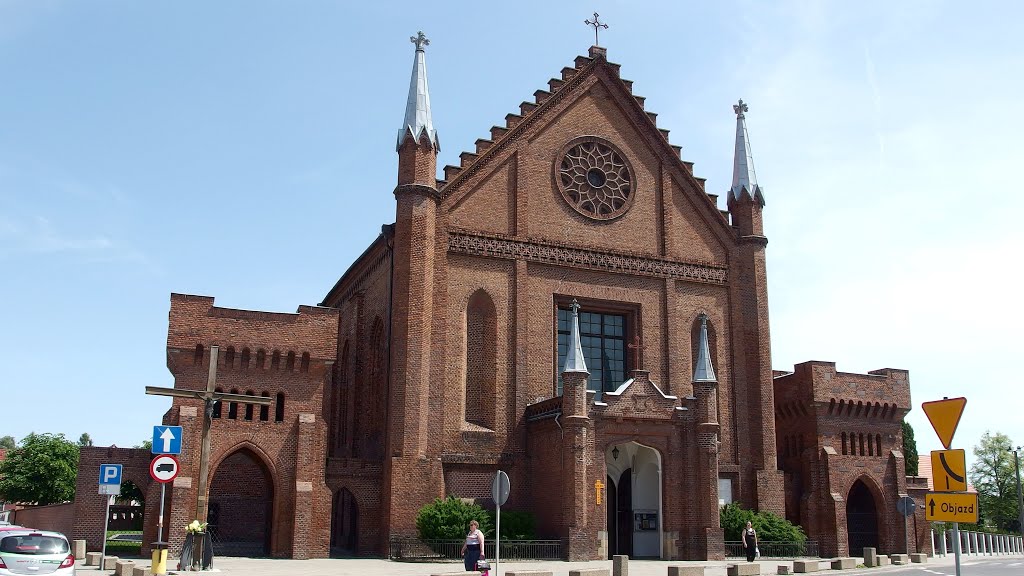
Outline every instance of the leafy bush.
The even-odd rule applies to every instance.
[[[493,535],[493,528],[492,519],[488,512],[478,505],[465,502],[453,496],[449,496],[445,499],[436,498],[434,502],[426,505],[418,511],[416,522],[417,529],[420,537],[425,540],[462,540],[468,533],[470,520],[476,520],[480,525],[480,529],[486,535]]]
[[[533,514],[524,511],[506,510],[502,510],[501,515],[501,536],[502,540],[532,540],[536,539],[536,523]],[[495,516],[495,511],[488,511],[489,522],[492,526],[496,525]],[[486,536],[493,536],[493,532],[484,531]]]
[[[806,540],[806,536],[800,526],[793,524],[787,520],[769,512],[756,512],[745,509],[738,503],[731,503],[720,509],[720,520],[727,541],[742,541],[742,532],[749,520],[757,533],[759,541],[772,542],[797,542],[803,544]]]

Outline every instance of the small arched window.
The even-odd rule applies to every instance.
[[[256,357],[256,364],[257,368],[261,369],[265,369],[265,360],[266,354],[263,349],[258,349]]]
[[[242,349],[241,356],[241,369],[248,369],[250,362],[250,348],[246,347]]]
[[[260,405],[260,421],[268,421],[269,415],[269,405]],[[260,395],[265,398],[270,398],[269,392],[265,391]]]
[[[876,434],[875,438],[876,448],[876,456],[882,456],[881,438],[880,434]]]
[[[194,365],[201,365],[203,358],[204,352],[204,348],[202,344],[197,344],[195,348],[194,355]]]
[[[296,356],[294,351],[288,351],[286,359],[286,371],[293,371],[295,366],[295,358]]]
[[[301,372],[305,373],[309,371],[310,361],[310,355],[308,352],[304,352],[301,357],[301,361],[300,368]]]
[[[214,404],[213,409],[213,413],[212,418],[221,418],[222,414],[222,402],[218,399]],[[218,387],[215,390],[215,392],[222,392],[222,389]]]
[[[233,367],[235,353],[235,349],[232,345],[226,348],[224,359],[224,365],[226,369],[232,369]]]
[[[284,422],[284,408],[285,396],[283,392],[278,392],[276,396],[275,411],[275,422]]]
[[[229,402],[228,419],[237,419],[238,406],[237,402]],[[238,394],[238,389],[233,389],[229,392],[232,394]]]
[[[254,405],[250,403],[247,403],[245,409],[245,420],[249,421],[253,420]],[[248,395],[253,397],[254,393],[251,389],[245,392]]]
[[[859,433],[859,453],[861,456],[865,455],[865,447],[864,436],[862,432],[860,435]]]
[[[271,369],[276,370],[280,369],[280,360],[281,354],[279,350],[274,350],[272,354],[271,365]]]

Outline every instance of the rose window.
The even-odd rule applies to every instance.
[[[609,143],[593,137],[572,141],[567,147],[557,167],[557,179],[562,196],[576,211],[590,218],[601,220],[613,219],[625,213],[632,203],[635,185],[630,167],[620,152]]]

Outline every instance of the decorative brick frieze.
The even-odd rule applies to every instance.
[[[553,243],[537,240],[520,241],[495,235],[473,234],[451,230],[449,236],[449,252],[488,257],[518,259],[547,264],[646,276],[669,278],[721,285],[728,281],[727,268],[704,264],[686,263],[639,255],[558,245]]]

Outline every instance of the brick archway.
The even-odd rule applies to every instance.
[[[359,555],[359,506],[355,496],[348,488],[342,487],[333,494],[331,528],[331,554],[338,556],[348,556]]]
[[[235,451],[221,461],[213,475],[209,491],[209,509],[208,518],[217,556],[270,556],[274,497],[274,483],[272,474],[258,454],[244,447]]]
[[[853,556],[862,556],[864,547],[873,547],[877,549],[881,540],[880,535],[880,521],[879,512],[881,508],[881,502],[876,501],[875,495],[866,482],[861,478],[854,482],[849,491],[846,500],[846,513],[849,554]]]

